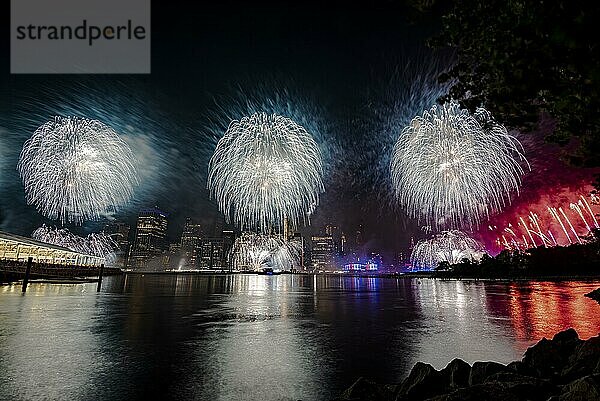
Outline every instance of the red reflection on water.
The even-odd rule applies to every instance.
[[[571,327],[575,329],[581,338],[586,339],[600,334],[600,305],[595,301],[583,295],[597,288],[598,284],[590,284],[559,282],[537,282],[527,286],[517,283],[509,284],[509,310],[510,320],[514,328],[517,339],[526,341],[531,340],[537,341],[543,337],[551,338],[558,332]]]

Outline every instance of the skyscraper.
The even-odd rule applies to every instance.
[[[333,236],[312,236],[311,239],[312,244],[311,257],[311,264],[315,270],[332,270],[334,267],[333,263],[334,257],[334,247]]]
[[[128,268],[137,269],[149,268],[152,261],[159,258],[163,254],[167,247],[166,238],[168,219],[168,214],[155,208],[141,210],[139,213],[136,228],[135,238],[128,262]],[[162,266],[162,261],[158,263]]]
[[[290,240],[297,243],[300,249],[300,252],[299,259],[297,262],[297,266],[293,267],[296,269],[306,270],[307,266],[305,265],[306,253],[307,253],[305,248],[306,244],[305,243],[304,238],[300,232],[295,232]]]
[[[202,242],[202,230],[200,224],[194,223],[192,219],[188,217],[184,226],[181,238],[181,251],[183,252],[186,262],[186,268],[198,268],[198,255],[199,255]]]
[[[213,238],[203,238],[201,247],[199,264],[201,269],[213,269],[222,270],[227,269],[226,262],[226,258],[224,238],[211,237]]]
[[[234,243],[235,243],[235,234],[234,230],[223,230],[222,234],[224,246],[224,266],[229,269],[233,268],[232,267],[232,262],[230,259],[230,253]]]

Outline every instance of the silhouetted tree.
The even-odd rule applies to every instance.
[[[435,47],[454,47],[457,51],[458,64],[439,79],[452,84],[447,98],[454,98],[471,110],[482,104],[492,112],[497,119],[512,128],[530,129],[536,126],[541,113],[546,113],[556,120],[556,128],[549,139],[561,144],[569,143],[574,139],[579,146],[567,156],[574,165],[600,166],[600,49],[597,32],[600,19],[600,8],[596,2],[580,0],[551,0],[543,1],[509,0],[406,0],[417,10],[441,16],[441,29],[429,43]]]

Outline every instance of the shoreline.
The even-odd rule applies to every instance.
[[[594,275],[558,275],[538,276],[534,275],[530,276],[504,277],[479,277],[452,275],[441,275],[437,272],[404,273],[398,274],[392,273],[370,274],[330,273],[288,272],[283,272],[272,276],[286,275],[356,278],[361,279],[365,278],[390,279],[432,279],[448,281],[462,281],[466,282],[473,281],[496,282],[558,282],[569,281],[592,282],[600,282],[600,274]],[[107,268],[103,276],[118,276],[122,275],[143,276],[147,275],[154,276],[184,275],[195,276],[226,276],[249,275],[263,275],[256,272],[236,272],[202,271],[129,271],[116,268]],[[4,274],[3,278],[8,281],[0,281],[0,285],[6,285],[23,280],[18,275]],[[60,280],[60,277],[52,278],[49,277],[45,280]],[[45,278],[32,278],[31,283]],[[93,276],[84,275],[78,278],[85,279]]]
[[[396,274],[392,273],[372,274],[355,274],[333,273],[284,272],[272,276],[287,275],[310,276],[337,277],[366,278],[399,279],[405,278],[422,279],[455,280],[464,281],[549,281],[600,281],[600,274],[594,275],[565,275],[533,276],[505,277],[480,277],[458,276],[446,276],[442,277],[437,275],[433,272],[431,274],[425,273],[410,273]],[[153,271],[149,272],[141,271],[123,271],[123,274],[138,275],[201,275],[208,276],[213,275],[217,276],[238,275],[263,275],[256,272],[216,272],[194,271]]]
[[[475,362],[471,365],[461,359],[455,358],[444,368],[438,371],[427,363],[417,362],[406,377],[399,384],[380,384],[360,377],[338,397],[333,401],[415,401],[426,400],[435,401],[486,400],[492,401],[523,400],[556,401],[595,400],[600,399],[600,335],[581,341],[575,329],[571,328],[558,333],[550,340],[544,338],[526,350],[521,361],[513,361],[506,365],[495,362]]]

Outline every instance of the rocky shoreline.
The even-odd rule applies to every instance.
[[[522,360],[505,365],[494,362],[475,362],[472,366],[460,359],[455,359],[439,372],[428,364],[420,362],[415,365],[408,376],[402,383],[394,385],[382,385],[360,378],[339,397],[335,401],[414,401],[418,400],[445,401],[472,400],[507,401],[511,400],[568,401],[600,400],[600,335],[586,340],[581,340],[574,329],[569,329],[555,335],[552,340],[543,339],[526,351]]]
[[[600,288],[599,288],[595,290],[590,292],[590,293],[585,294],[585,296],[592,299],[596,301],[600,304]]]

